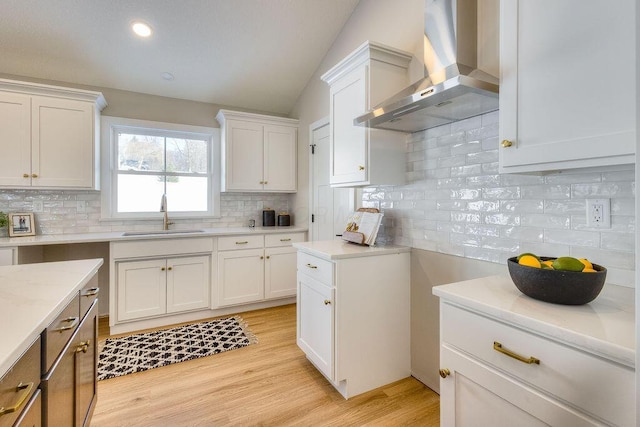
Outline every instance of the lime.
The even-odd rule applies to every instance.
[[[579,260],[575,258],[571,257],[559,257],[554,261],[552,265],[555,270],[571,271],[580,272],[585,268],[585,264],[584,264]]]

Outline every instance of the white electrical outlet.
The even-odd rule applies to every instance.
[[[610,199],[586,199],[586,206],[587,226],[595,228],[611,228],[610,207]]]
[[[41,200],[36,200],[34,201],[33,202],[33,206],[32,208],[34,213],[38,213],[43,212],[44,208],[43,207],[43,201]]]
[[[86,201],[77,201],[77,212],[80,213],[85,213],[86,211]]]

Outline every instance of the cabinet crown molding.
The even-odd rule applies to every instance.
[[[366,62],[370,60],[374,60],[407,69],[413,57],[411,53],[382,44],[370,41],[366,41],[333,67],[321,76],[322,80],[330,85],[337,79]]]
[[[73,98],[78,100],[82,100],[95,103],[100,112],[107,106],[106,100],[101,92],[92,91],[74,88],[49,85],[37,83],[20,81],[7,79],[0,79],[0,91],[16,92],[21,94],[38,95],[43,95],[64,98]]]
[[[220,109],[216,116],[216,118],[222,126],[226,120],[233,119],[260,123],[279,124],[289,126],[298,126],[300,120],[290,118],[275,116],[260,114],[243,112],[223,109]]]

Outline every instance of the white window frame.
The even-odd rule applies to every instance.
[[[202,139],[210,141],[210,172],[208,176],[210,192],[208,203],[208,210],[204,212],[171,212],[171,200],[168,201],[170,218],[187,218],[196,219],[220,217],[220,183],[221,179],[220,158],[220,129],[206,127],[106,116],[101,116],[101,181],[102,185],[101,198],[101,220],[144,220],[161,218],[160,213],[160,200],[158,200],[158,214],[143,212],[137,213],[133,212],[121,213],[116,212],[117,202],[117,179],[118,175],[117,146],[117,136],[119,132],[130,133],[160,133],[164,136],[184,138],[190,136],[194,139]]]

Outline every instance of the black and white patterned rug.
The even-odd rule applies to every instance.
[[[132,335],[119,338],[109,338],[99,345],[98,380],[103,380],[181,362],[247,346],[251,344],[257,343],[257,339],[248,329],[246,324],[240,316],[185,325],[168,329]]]

